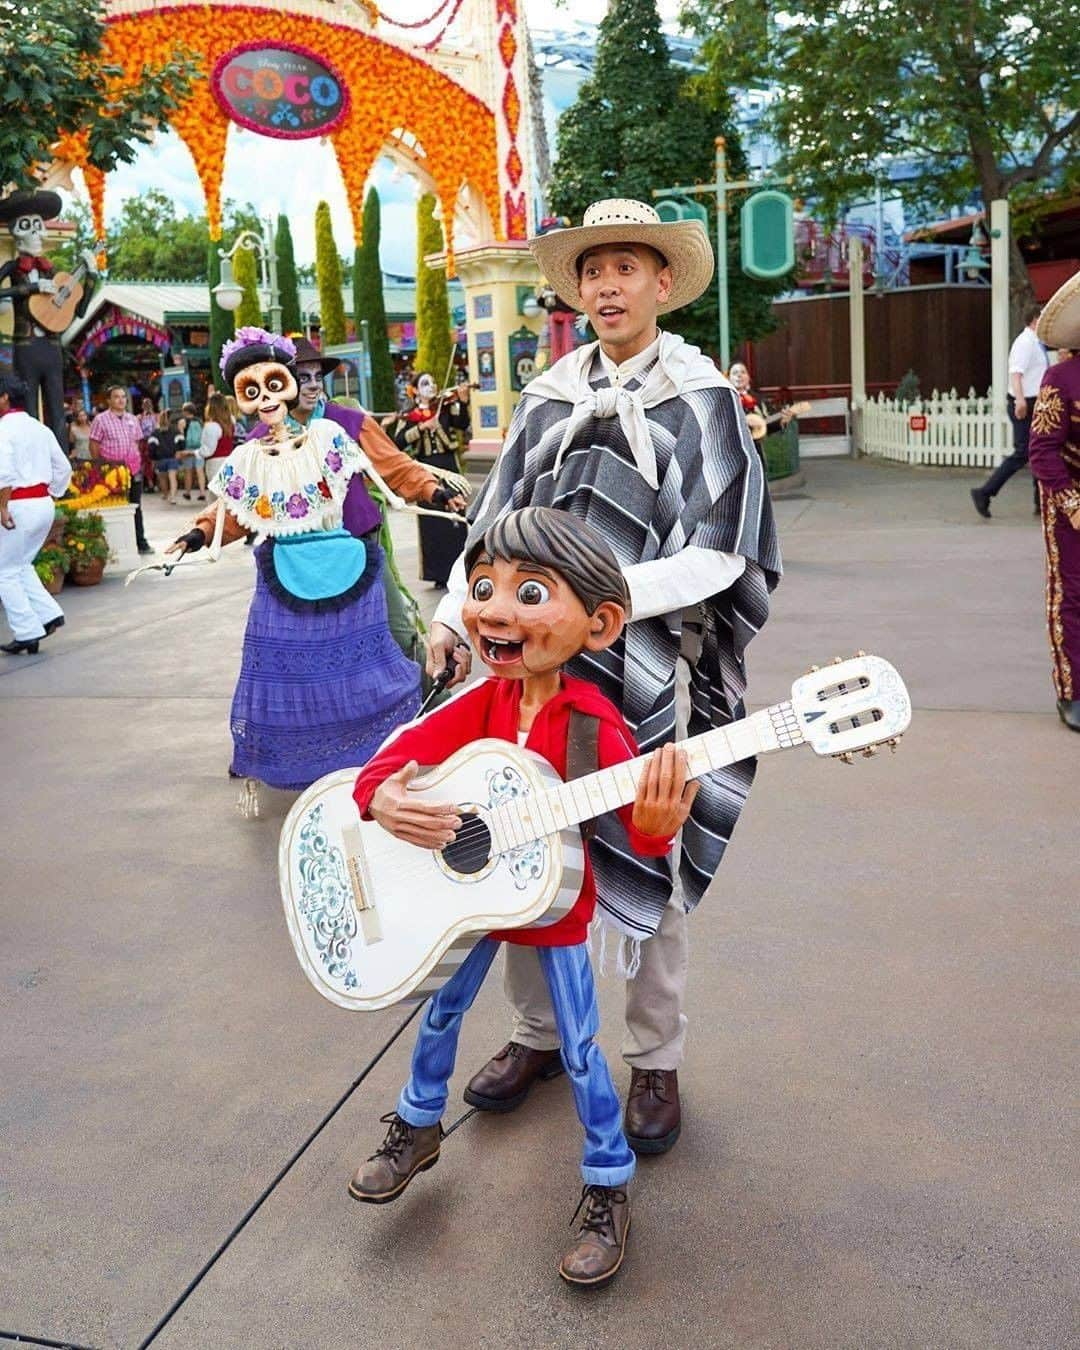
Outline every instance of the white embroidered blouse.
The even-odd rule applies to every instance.
[[[211,482],[208,488],[223,500],[228,511],[246,528],[272,536],[288,536],[341,527],[343,503],[352,477],[371,466],[364,452],[336,423],[321,418],[309,424],[300,444],[278,443],[268,438],[244,443],[233,450]]]

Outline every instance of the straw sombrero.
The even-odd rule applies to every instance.
[[[1036,331],[1038,339],[1051,349],[1080,349],[1080,271],[1078,271],[1059,288],[1045,305],[1039,320]]]
[[[663,223],[652,206],[632,199],[604,199],[587,207],[582,227],[555,230],[529,240],[529,245],[544,275],[563,302],[576,310],[582,310],[576,266],[577,259],[587,249],[608,244],[630,243],[647,245],[661,252],[671,269],[673,280],[672,291],[667,301],[658,307],[658,313],[667,313],[690,303],[701,295],[709,284],[714,270],[713,252],[707,232],[699,220]]]

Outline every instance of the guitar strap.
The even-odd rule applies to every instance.
[[[571,708],[569,721],[567,751],[567,781],[572,781],[595,772],[599,767],[598,748],[599,718]],[[598,821],[594,818],[580,824],[582,838],[587,842],[595,835]]]

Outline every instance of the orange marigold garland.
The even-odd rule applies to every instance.
[[[231,47],[255,41],[297,43],[325,56],[347,79],[353,103],[347,117],[331,136],[350,201],[357,243],[360,238],[364,187],[374,162],[397,129],[408,129],[426,150],[426,163],[441,201],[448,248],[452,259],[454,213],[458,191],[466,181],[482,194],[499,235],[503,236],[494,116],[489,108],[424,61],[365,33],[310,17],[241,6],[209,7],[177,6],[114,19],[108,25],[102,59],[122,67],[126,84],[139,80],[142,71],[179,40],[196,58],[199,74],[190,97],[169,119],[191,152],[206,197],[211,236],[221,237],[221,189],[228,121],[211,94],[209,75],[217,58]],[[103,228],[100,182],[91,187],[91,171],[86,170],[98,227]],[[513,9],[513,0],[499,0],[500,9]],[[85,164],[85,153],[74,161]]]

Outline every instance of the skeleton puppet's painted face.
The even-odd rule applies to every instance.
[[[274,427],[281,424],[287,415],[289,405],[296,401],[298,394],[297,380],[289,367],[278,361],[266,361],[254,364],[237,373],[234,379],[234,393],[240,408],[246,416],[256,416],[267,426]]]
[[[38,214],[27,214],[17,217],[10,225],[9,230],[15,241],[17,249],[21,253],[33,256],[40,256],[44,251],[45,231],[43,218]]]

